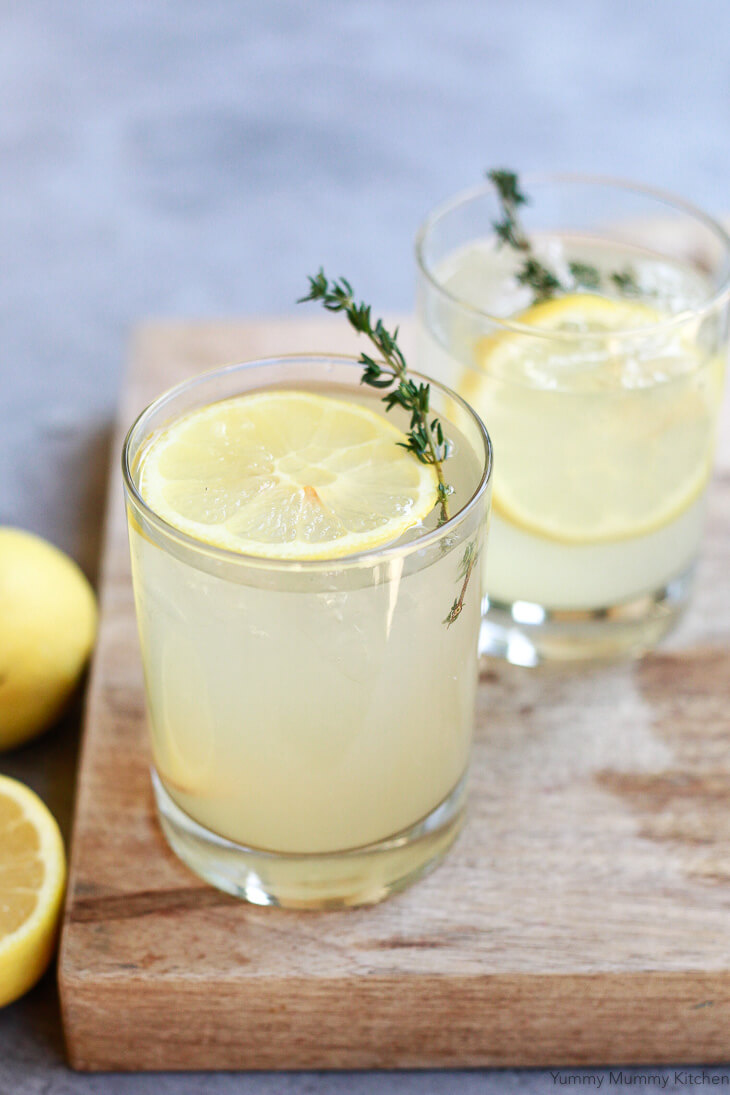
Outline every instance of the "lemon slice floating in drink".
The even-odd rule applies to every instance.
[[[16,999],[37,982],[49,964],[54,948],[66,876],[65,855],[61,836],[54,818],[35,793],[16,780],[0,775],[0,1007]]]
[[[720,378],[716,361],[704,364],[670,326],[656,326],[670,317],[641,302],[618,300],[590,294],[573,294],[537,304],[512,319],[524,328],[522,332],[506,329],[479,341],[475,349],[478,372],[472,368],[464,378],[462,392],[484,418],[495,445],[496,465],[493,503],[505,520],[535,534],[565,543],[582,544],[625,539],[655,531],[681,514],[700,495],[711,471],[714,410]]]
[[[398,445],[405,437],[392,423],[362,405],[314,393],[276,390],[246,394],[192,411],[154,439],[142,459],[140,491],[151,507],[173,526],[206,543],[241,553],[283,559],[333,558],[368,550],[396,540],[430,514],[437,502],[437,480],[435,470]]]

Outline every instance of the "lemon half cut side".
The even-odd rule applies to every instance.
[[[493,498],[494,510],[517,528],[564,543],[585,544],[620,540],[653,532],[681,515],[700,495],[711,473],[714,442],[714,409],[717,396],[717,370],[675,332],[656,336],[650,328],[666,317],[644,302],[616,300],[591,294],[574,294],[541,302],[513,318],[523,326],[536,328],[536,337],[508,329],[483,339],[476,345],[476,365],[464,378],[463,392],[486,421],[498,455]],[[543,332],[575,336],[566,340],[541,338]],[[660,369],[667,375],[656,381]]]
[[[362,552],[396,541],[411,527],[423,521],[437,504],[436,470],[399,445],[406,437],[391,422],[362,404],[304,391],[272,390],[245,394],[194,410],[176,421],[152,439],[141,460],[138,489],[149,506],[169,524],[207,544],[246,554],[279,559],[326,559]]]
[[[53,954],[66,879],[66,863],[63,843],[56,821],[36,794],[20,782],[0,774],[0,1006],[10,1003],[28,991],[44,973]]]

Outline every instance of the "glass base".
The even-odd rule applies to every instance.
[[[410,885],[438,864],[458,835],[464,816],[466,776],[432,812],[408,829],[378,843],[339,852],[319,854],[281,854],[243,846],[222,837],[200,825],[178,807],[166,791],[156,771],[152,768],[152,780],[161,826],[171,848],[185,864],[206,881],[219,889],[258,905],[270,905],[296,909],[322,910],[373,904]]]
[[[517,601],[509,604],[487,599],[480,632],[480,654],[501,658],[513,664],[530,667],[547,662],[603,661],[639,656],[656,645],[676,624],[688,601],[694,570],[692,566],[676,579],[647,595],[609,607],[577,611],[553,611],[531,602]]]

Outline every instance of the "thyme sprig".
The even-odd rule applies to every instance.
[[[439,525],[449,519],[448,497],[454,490],[445,480],[442,465],[449,455],[450,447],[439,418],[432,415],[430,407],[430,384],[416,381],[409,375],[405,358],[398,344],[398,328],[391,332],[384,325],[380,318],[373,322],[370,305],[355,302],[355,295],[351,285],[345,278],[329,280],[321,267],[317,275],[309,277],[310,292],[297,302],[320,301],[325,309],[332,312],[344,312],[353,329],[368,338],[383,359],[384,364],[362,351],[359,360],[364,367],[361,383],[385,391],[382,400],[388,412],[398,405],[410,414],[410,428],[405,441],[397,443],[414,454],[421,462],[433,466],[438,480],[438,503],[441,509]]]
[[[488,171],[487,176],[496,189],[501,208],[501,217],[492,223],[500,246],[508,246],[524,255],[524,260],[516,275],[517,282],[532,289],[536,301],[547,300],[559,293],[567,293],[580,289],[599,291],[604,281],[598,268],[588,263],[572,261],[567,264],[573,284],[565,285],[550,268],[536,257],[530,240],[521,223],[519,212],[520,208],[529,204],[529,200],[522,190],[516,173],[502,169]],[[625,296],[639,296],[639,288],[635,273],[628,267],[623,270],[612,273],[608,277],[615,290]]]
[[[472,541],[465,549],[460,565],[458,576],[462,583],[460,591],[443,623],[449,628],[460,615],[465,603],[465,596],[470,578],[478,557],[476,541]]]
[[[438,503],[441,509],[439,526],[449,519],[448,499],[454,488],[445,482],[442,464],[450,456],[451,447],[444,434],[440,420],[432,414],[430,407],[430,384],[417,382],[409,375],[406,360],[398,344],[398,328],[391,332],[384,325],[381,319],[372,320],[371,306],[356,302],[352,285],[344,278],[329,280],[321,267],[316,276],[309,276],[309,293],[297,302],[319,301],[327,311],[344,313],[353,329],[368,338],[383,360],[377,361],[367,353],[361,352],[359,360],[364,367],[361,382],[384,392],[382,399],[388,412],[398,405],[410,414],[410,426],[405,442],[397,442],[421,461],[434,467],[438,482]],[[478,557],[476,540],[466,546],[459,568],[458,577],[462,584],[459,592],[443,622],[448,628],[456,621],[463,609],[468,585]]]
[[[522,226],[518,210],[530,202],[522,191],[516,173],[501,169],[495,169],[488,172],[488,177],[495,187],[500,202],[502,217],[492,223],[501,246],[505,245],[524,254],[526,258],[515,276],[518,282],[533,289],[536,300],[548,299],[564,288],[553,272],[535,256],[530,240]]]

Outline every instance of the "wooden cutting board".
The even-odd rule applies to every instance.
[[[154,324],[139,331],[124,394],[113,461],[101,596],[101,627],[89,692],[59,972],[64,1023],[71,1065],[81,1069],[205,1069],[362,1068],[712,1062],[730,1059],[730,423],[727,413],[696,596],[678,632],[644,661],[588,671],[524,670],[494,663],[485,665],[480,683],[469,823],[445,863],[415,887],[375,908],[317,915],[251,907],[206,886],[171,854],[156,823],[149,780],[142,675],[134,619],[118,458],[123,433],[138,410],[168,385],[223,362],[301,350],[352,350],[355,344],[338,318]]]

